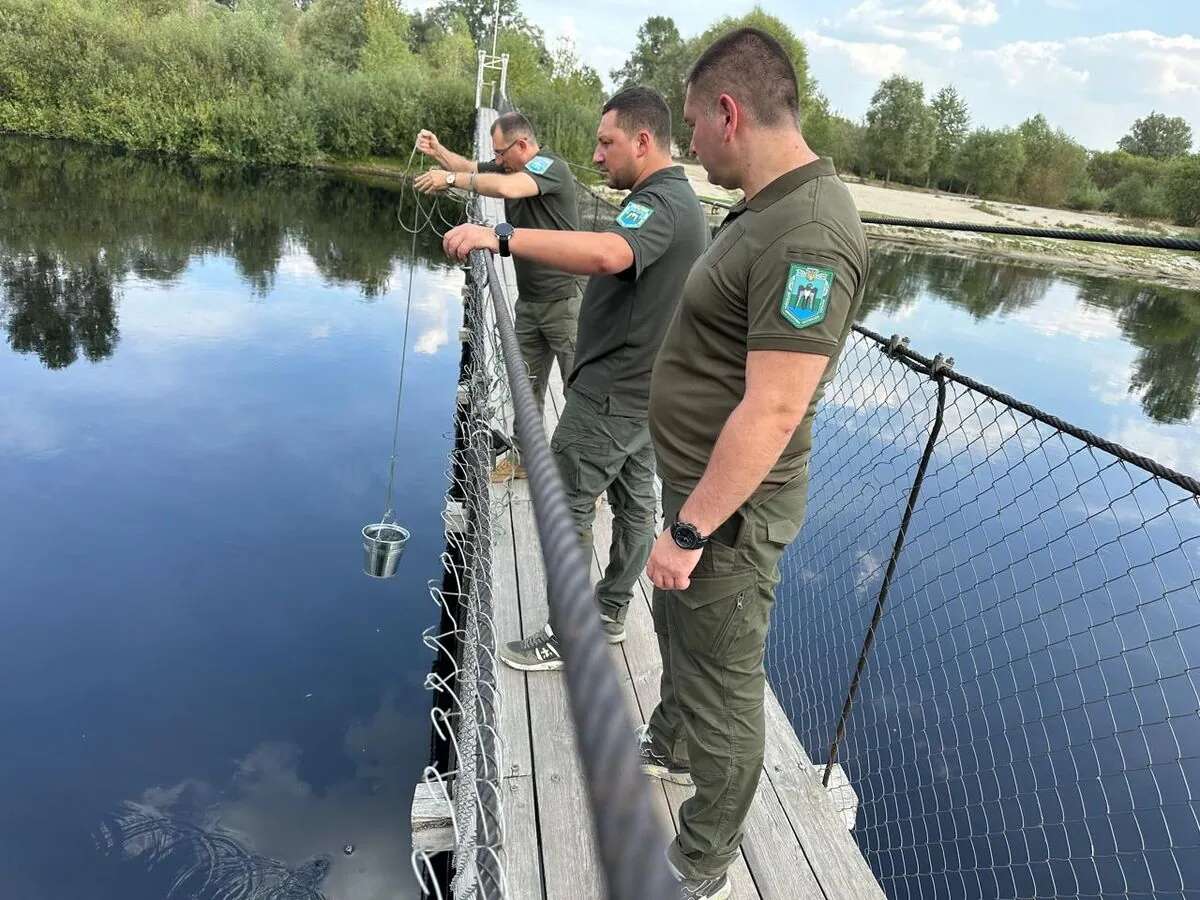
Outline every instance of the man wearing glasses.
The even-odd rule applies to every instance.
[[[495,161],[477,163],[443,147],[434,133],[423,129],[418,138],[418,149],[439,162],[443,168],[430,170],[416,178],[414,187],[425,193],[439,192],[455,186],[505,201],[505,219],[517,229],[578,230],[578,213],[573,177],[565,161],[539,146],[529,120],[518,112],[501,115],[491,127]],[[515,326],[522,356],[528,370],[539,412],[543,409],[549,373],[556,357],[564,384],[572,372],[581,298],[577,276],[527,259],[516,258],[515,265],[518,290]],[[525,475],[523,467],[510,460],[502,461],[492,476],[497,480]]]

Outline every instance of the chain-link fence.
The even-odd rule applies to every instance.
[[[785,558],[767,664],[774,687],[809,753],[843,763],[862,801],[854,834],[888,895],[895,898],[1200,897],[1200,546],[1200,484],[957,374],[951,361],[914,354],[902,343],[856,327],[816,419],[807,523]]]
[[[495,523],[489,495],[489,474],[494,460],[491,414],[503,389],[503,371],[492,352],[480,288],[469,279],[463,295],[465,339],[455,418],[455,446],[449,462],[447,504],[443,519],[448,544],[443,559],[444,577],[441,586],[431,585],[431,594],[441,610],[441,624],[425,631],[424,642],[437,656],[426,686],[435,696],[431,715],[435,738],[434,762],[423,773],[428,796],[442,799],[451,821],[453,856],[439,865],[430,850],[413,851],[414,868],[426,897],[499,898],[506,896],[499,850],[503,842],[502,745],[498,732],[500,696],[496,686],[496,644],[492,613],[492,555]]]

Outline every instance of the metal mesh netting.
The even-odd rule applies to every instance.
[[[451,808],[453,847],[448,894],[430,852],[414,850],[413,865],[426,896],[464,898],[500,898],[507,895],[500,852],[504,829],[504,805],[500,783],[502,775],[502,747],[498,731],[500,696],[496,688],[496,640],[493,627],[491,571],[495,524],[489,489],[489,473],[493,464],[492,410],[498,408],[507,386],[491,328],[483,313],[484,296],[478,282],[469,278],[464,293],[464,325],[472,339],[466,342],[457,402],[455,445],[447,474],[451,485],[444,519],[448,548],[443,560],[446,576],[441,587],[431,586],[432,596],[441,609],[442,625],[425,631],[425,643],[441,657],[425,685],[437,695],[431,715],[436,736],[449,745],[449,768],[428,767],[423,775],[428,790]]]
[[[1178,484],[1057,426],[938,368],[859,328],[852,334],[815,424],[807,522],[785,558],[767,664],[772,682],[802,741],[815,758],[823,758],[832,743],[857,659],[873,619],[922,457],[928,457],[866,667],[840,749],[836,751],[862,801],[854,834],[889,897],[1200,897],[1200,505],[1189,478]]]

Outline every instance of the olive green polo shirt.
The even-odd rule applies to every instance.
[[[633,253],[633,265],[621,274],[592,276],[588,281],[581,306],[574,369],[567,384],[600,404],[611,414],[645,418],[648,409],[651,371],[661,343],[677,307],[688,271],[708,243],[708,229],[702,208],[681,166],[669,166],[650,175],[624,199],[621,210],[603,232],[616,234],[627,241]]]
[[[579,227],[574,178],[566,161],[540,147],[538,153],[520,170],[531,177],[538,186],[539,193],[531,197],[505,200],[505,218],[516,228],[522,228],[576,231]],[[577,297],[578,278],[573,275],[548,266],[517,258],[515,268],[519,299],[526,302],[547,302]],[[480,173],[505,173],[506,169],[497,162],[480,162],[477,167]]]
[[[689,495],[704,473],[721,430],[745,393],[747,355],[754,350],[792,351],[830,358],[802,422],[754,496],[761,496],[793,479],[806,466],[812,443],[813,418],[861,302],[867,280],[868,252],[858,210],[830,161],[823,158],[782,175],[751,198],[736,205],[687,279],[682,300],[654,366],[650,403],[650,423],[662,479],[680,494]]]

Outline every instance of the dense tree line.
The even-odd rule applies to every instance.
[[[423,14],[409,13],[395,0],[0,0],[0,130],[199,156],[268,163],[300,163],[379,156],[407,159],[420,127],[434,128],[452,145],[467,146],[472,138],[477,44],[490,39],[492,0],[443,0]],[[541,33],[522,17],[514,0],[504,0],[497,48],[512,55],[510,82],[564,139],[564,151],[591,156],[579,133],[585,117],[589,142],[603,89],[596,73],[581,66],[568,49],[547,50]]]
[[[1135,218],[1170,218],[1181,225],[1200,225],[1200,154],[1190,155],[1193,133],[1185,120],[1154,112],[1136,121],[1114,151],[1090,152],[1039,113],[1011,129],[972,128],[967,103],[953,86],[944,87],[927,100],[923,83],[898,75],[882,81],[861,123],[835,113],[809,75],[804,45],[782,21],[756,9],[746,16],[724,19],[694,38],[683,38],[671,17],[651,16],[639,28],[635,48],[623,66],[610,73],[617,84],[650,83],[667,96],[677,120],[682,120],[683,86],[690,64],[711,39],[744,23],[761,27],[778,37],[793,57],[801,87],[803,130],[810,145],[821,154],[832,157],[842,171],[885,180],[1058,207],[1110,211]],[[691,137],[686,128],[677,128],[681,151]]]
[[[517,0],[501,0],[498,32],[492,36],[493,0],[440,0],[423,13],[408,11],[400,0],[0,0],[0,130],[249,162],[304,163],[375,156],[408,159],[417,130],[431,126],[452,146],[470,144],[477,47],[491,47],[510,56],[509,93],[537,124],[544,142],[579,164],[591,157],[596,111],[606,95],[599,75],[581,62],[569,42],[549,47],[541,30],[524,18]],[[664,93],[674,113],[678,148],[685,152],[691,137],[682,116],[686,70],[705,45],[736,26],[755,25],[775,35],[788,50],[798,75],[805,134],[816,151],[834,158],[841,171],[988,197],[1200,224],[1200,154],[1192,154],[1192,133],[1186,121],[1153,112],[1136,122],[1114,151],[1090,152],[1039,114],[1010,129],[971,128],[970,110],[952,85],[927,98],[921,82],[896,75],[881,82],[862,122],[837,114],[810,77],[804,44],[783,21],[756,8],[744,16],[723,18],[698,35],[684,38],[671,17],[651,16],[639,28],[635,47],[624,65],[610,73],[617,84],[648,83]]]

